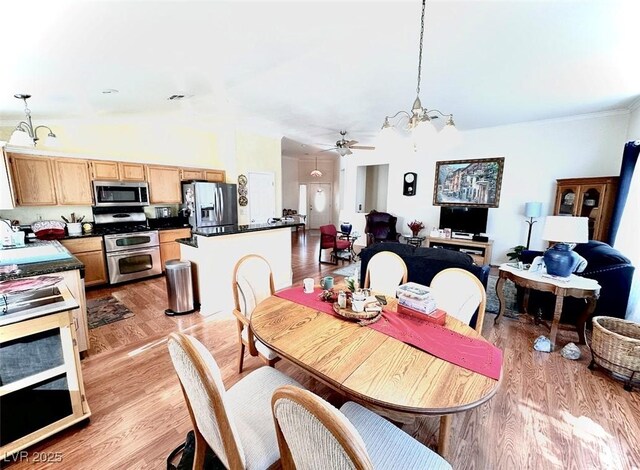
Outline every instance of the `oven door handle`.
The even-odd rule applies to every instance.
[[[140,249],[124,250],[107,253],[107,257],[124,257],[132,255],[154,253],[159,251],[159,246],[155,246],[148,248],[144,249]]]

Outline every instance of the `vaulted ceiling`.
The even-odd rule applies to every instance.
[[[36,124],[44,119],[102,117],[177,113],[189,119],[228,119],[255,124],[304,144],[335,143],[340,129],[348,129],[349,137],[370,144],[385,116],[410,107],[416,94],[420,1],[215,2],[198,1],[6,2],[1,6],[4,20],[0,35],[3,46],[0,80],[0,119],[5,125],[23,117],[22,105],[12,94],[32,93],[30,104]],[[640,94],[637,23],[640,13],[640,1],[465,1],[428,1],[421,97],[425,106],[454,114],[458,128],[462,130],[631,107]],[[177,93],[188,95],[183,101],[169,101],[167,96]],[[104,89],[117,89],[119,93],[103,94]]]

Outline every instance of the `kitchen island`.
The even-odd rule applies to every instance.
[[[231,315],[234,305],[232,282],[234,267],[241,258],[249,254],[256,254],[265,258],[271,266],[276,290],[290,286],[292,281],[291,229],[301,225],[297,223],[279,222],[271,224],[259,224],[196,228],[191,238],[177,240],[181,250],[181,259],[191,261],[194,279],[194,289],[199,300],[201,314],[206,316],[218,313]]]

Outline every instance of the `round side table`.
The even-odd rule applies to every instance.
[[[411,245],[416,247],[420,247],[425,239],[426,239],[426,237],[418,236],[404,236],[404,237],[406,244]]]

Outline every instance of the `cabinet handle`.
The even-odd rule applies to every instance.
[[[79,325],[77,317],[74,317],[73,320],[76,331],[79,329]]]

